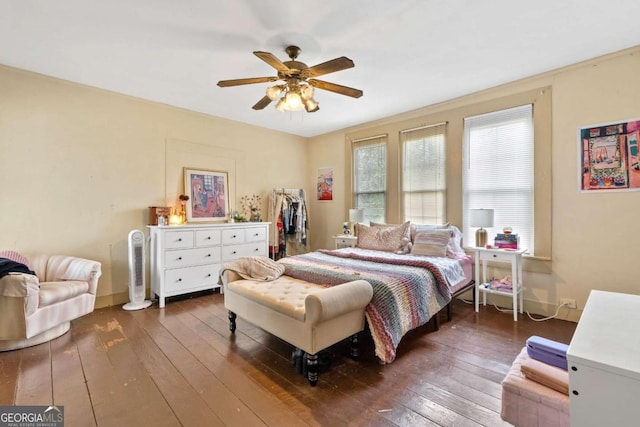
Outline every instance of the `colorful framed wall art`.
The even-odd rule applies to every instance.
[[[588,126],[579,129],[579,167],[580,171],[579,190],[583,192],[616,191],[640,191],[640,157],[638,151],[638,141],[640,133],[640,118],[629,121]]]
[[[229,210],[229,204],[228,199],[229,187],[228,176],[227,172],[184,168],[185,194],[190,197],[186,205],[186,212],[187,222],[224,222],[228,220]]]

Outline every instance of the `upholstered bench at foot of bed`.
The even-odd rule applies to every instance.
[[[570,409],[569,396],[554,390],[536,382],[527,379],[521,371],[521,366],[529,357],[525,346],[514,361],[508,373],[502,383],[502,408],[501,413],[502,419],[517,426],[526,427],[568,427],[570,423]]]
[[[364,329],[365,317],[365,309],[373,294],[371,285],[362,279],[335,286],[327,287],[284,276],[272,281],[245,280],[232,271],[226,270],[223,275],[225,309],[229,310],[230,329],[233,333],[236,327],[235,320],[237,316],[280,338],[307,353],[308,371],[308,379],[311,385],[315,386],[317,382],[317,353],[322,350],[344,339],[352,337],[352,346],[357,345],[357,333]]]

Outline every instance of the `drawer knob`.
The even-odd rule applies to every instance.
[[[179,257],[176,259],[181,260],[182,260],[182,257]]]
[[[211,277],[211,274],[207,274],[206,278],[207,277]]]
[[[177,281],[180,282],[183,280],[180,278],[178,278]]]
[[[577,396],[579,395],[579,392],[577,390],[573,390],[572,393]]]
[[[497,258],[497,255],[495,254],[492,255],[494,256],[492,257]]]
[[[182,240],[182,238],[178,238],[178,242],[181,242]]]
[[[255,252],[259,251],[259,248],[255,248],[254,251],[257,251]]]
[[[258,237],[259,235],[259,233],[255,233],[254,236]]]
[[[211,236],[209,236],[208,235],[207,240],[211,240]]]
[[[206,254],[206,257],[210,257],[213,255],[209,253],[210,254]]]
[[[238,252],[234,251],[233,250],[232,254],[236,254]]]
[[[232,238],[236,238],[238,236],[234,235],[233,234]]]

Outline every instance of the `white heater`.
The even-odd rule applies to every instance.
[[[148,307],[153,303],[149,300],[145,300],[145,236],[143,232],[139,230],[132,230],[128,236],[129,280],[129,290],[130,302],[123,306],[123,310],[140,310]]]

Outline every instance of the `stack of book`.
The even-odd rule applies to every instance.
[[[498,248],[507,249],[518,249],[519,243],[519,239],[518,235],[512,233],[510,234],[498,233],[494,240],[494,246]]]

